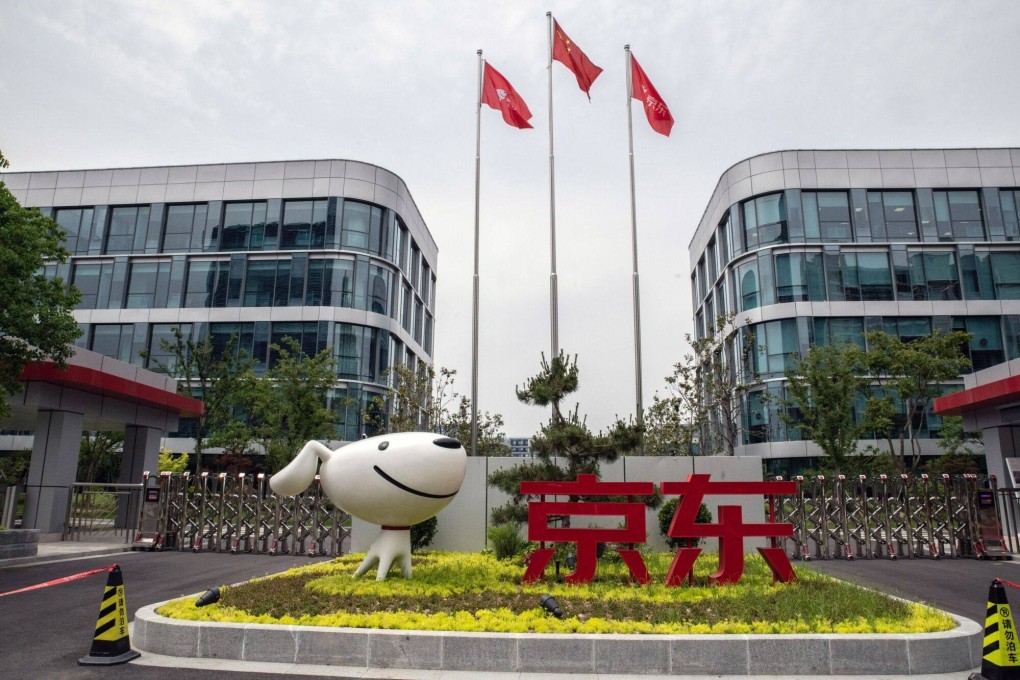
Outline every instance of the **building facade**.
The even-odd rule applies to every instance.
[[[743,160],[726,171],[720,179],[689,246],[695,333],[703,338],[720,315],[735,314],[736,329],[727,345],[728,359],[736,365],[743,355],[743,375],[755,375],[754,386],[742,396],[738,455],[761,455],[768,471],[787,475],[821,452],[780,421],[773,396],[782,397],[785,369],[812,345],[848,341],[865,346],[865,333],[879,329],[905,340],[939,331],[961,330],[973,334],[966,350],[976,372],[1020,356],[1020,149],[927,149],[923,150],[803,150],[768,153]],[[934,455],[940,418],[930,411],[920,424],[923,450]],[[962,387],[962,380],[944,387],[947,393]]]
[[[308,355],[330,348],[336,361],[337,381],[329,400],[339,414],[338,441],[353,440],[368,432],[361,416],[374,396],[385,392],[388,368],[395,363],[432,362],[438,249],[404,182],[390,171],[368,164],[342,160],[293,161],[2,174],[2,180],[23,205],[36,207],[55,220],[67,234],[68,263],[48,267],[48,273],[78,287],[83,297],[74,314],[83,331],[78,345],[144,368],[168,360],[160,341],[172,338],[175,326],[193,340],[208,336],[221,349],[234,336],[262,373],[275,358],[269,346],[291,336]],[[188,437],[184,423],[178,436]]]

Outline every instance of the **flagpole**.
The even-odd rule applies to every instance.
[[[474,238],[474,257],[472,323],[472,364],[471,407],[471,432],[470,455],[477,455],[478,426],[477,421],[478,387],[479,304],[479,208],[480,186],[480,139],[481,121],[483,52],[480,48],[477,52],[478,58],[478,92],[476,108],[476,138],[475,183]]]
[[[558,284],[556,258],[556,236],[554,150],[553,111],[553,87],[552,83],[553,57],[553,20],[551,11],[546,13],[548,21],[549,54],[548,67],[549,134],[549,166],[550,188],[550,246],[551,262],[550,285],[551,361],[559,355],[558,328]]]
[[[633,94],[632,71],[630,46],[625,44],[626,99],[628,130],[632,241],[632,266],[633,312],[635,359],[636,416],[638,424],[643,424],[642,370],[641,353],[640,306],[638,262],[636,209],[635,186],[634,153],[631,98]],[[643,450],[643,442],[640,449]]]

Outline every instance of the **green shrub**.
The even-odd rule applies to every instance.
[[[521,553],[528,544],[521,536],[518,525],[514,522],[508,522],[490,527],[487,535],[496,558],[500,560],[511,559]]]
[[[675,497],[663,504],[658,513],[659,529],[661,534],[671,549],[676,549],[683,546],[696,547],[700,544],[700,538],[673,538],[668,535],[668,530],[680,499]],[[696,517],[696,523],[711,523],[714,517],[706,505],[702,502]]]
[[[434,516],[422,522],[414,525],[410,528],[411,548],[412,552],[416,552],[421,549],[428,547],[432,543],[438,528],[438,518]]]

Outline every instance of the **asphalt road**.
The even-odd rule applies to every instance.
[[[5,678],[104,679],[212,680],[223,676],[222,671],[165,668],[129,664],[107,667],[81,667],[76,661],[89,653],[107,574],[98,574],[81,580],[0,598],[0,667]],[[308,557],[205,553],[194,554],[173,551],[157,553],[136,552],[54,563],[0,569],[0,593],[118,563],[123,573],[127,608],[133,620],[133,612],[145,605],[206,590],[211,587],[236,583],[325,559]],[[267,675],[260,673],[230,673],[231,680],[266,680]]]
[[[937,560],[901,558],[897,560],[823,560],[794,563],[795,569],[805,564],[821,572],[908,599],[923,602],[975,621],[983,625],[991,581],[997,577],[1013,582],[1020,582],[1020,558],[1013,561],[986,561],[966,558]],[[1007,596],[1014,610],[1020,603],[1020,591],[1007,587]]]
[[[100,668],[79,666],[76,660],[89,652],[106,575],[100,574],[90,578],[0,598],[0,663],[5,678],[119,678],[170,680],[209,680],[223,676],[223,671],[157,667],[128,664]],[[131,614],[141,606],[198,592],[214,586],[235,583],[324,559],[287,556],[173,553],[133,553],[0,569],[0,593],[117,563],[123,572],[128,610]],[[876,560],[797,562],[795,568],[807,567],[913,600],[920,600],[977,621],[983,620],[990,581],[997,577],[1020,583],[1020,562],[988,562],[966,559],[947,560],[901,559],[896,561]],[[268,677],[294,677],[261,673],[230,672],[230,680],[264,680]],[[1007,595],[1020,604],[1020,592],[1007,588]]]

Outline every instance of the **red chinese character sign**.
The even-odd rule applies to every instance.
[[[577,561],[576,570],[565,578],[565,582],[573,584],[590,582],[596,574],[598,543],[630,543],[629,548],[618,551],[635,581],[644,585],[652,580],[643,559],[633,544],[646,542],[645,505],[634,498],[653,496],[653,482],[600,482],[593,474],[581,474],[572,482],[521,482],[520,489],[523,494],[540,496],[541,500],[529,503],[528,539],[542,546],[532,553],[522,582],[529,583],[540,580],[555,550],[545,547],[546,542],[576,544]],[[778,581],[789,582],[797,578],[788,558],[775,539],[793,536],[792,524],[775,522],[744,524],[740,505],[721,505],[718,509],[719,523],[696,523],[696,516],[704,497],[710,495],[750,495],[769,496],[794,494],[797,490],[795,482],[711,482],[709,474],[691,474],[685,482],[661,482],[660,489],[663,494],[681,496],[668,533],[673,538],[719,538],[720,569],[709,577],[711,582],[719,584],[738,583],[744,571],[744,539],[762,537],[773,538],[771,547],[758,549]],[[692,571],[694,563],[702,550],[698,548],[679,548],[666,577],[666,586],[679,586]],[[550,517],[623,517],[623,526],[617,528],[549,526]],[[545,500],[545,495],[566,496],[627,496],[627,502],[600,501],[594,502],[558,502]]]
[[[788,495],[796,492],[796,483],[779,481],[765,482],[742,481],[734,482],[711,482],[709,474],[691,474],[686,482],[664,482],[659,486],[664,495],[681,495],[680,500],[668,531],[669,536],[675,538],[700,538],[715,537],[719,539],[719,570],[708,578],[712,583],[731,584],[739,582],[744,570],[744,539],[755,537],[790,538],[793,533],[792,523],[744,524],[742,516],[742,508],[738,505],[719,505],[719,523],[695,523],[697,512],[706,495]],[[667,575],[666,585],[680,585],[692,569],[695,561],[701,552],[701,548],[679,548]],[[775,579],[782,582],[795,580],[793,569],[783,549],[774,546],[757,549],[772,570]]]
[[[545,568],[555,551],[544,547],[545,542],[568,542],[576,544],[577,563],[575,571],[563,579],[568,583],[587,583],[593,579],[597,566],[597,547],[600,542],[643,543],[646,539],[645,504],[638,502],[547,502],[543,500],[529,503],[529,540],[541,542],[543,547],[532,553],[523,582],[530,583],[541,579]],[[655,486],[650,482],[599,482],[594,474],[580,474],[575,482],[521,482],[521,493],[533,495],[593,496],[653,496]],[[624,517],[624,528],[550,527],[547,521],[552,516]],[[620,549],[619,553],[634,579],[643,584],[651,580],[641,554],[635,549]]]

